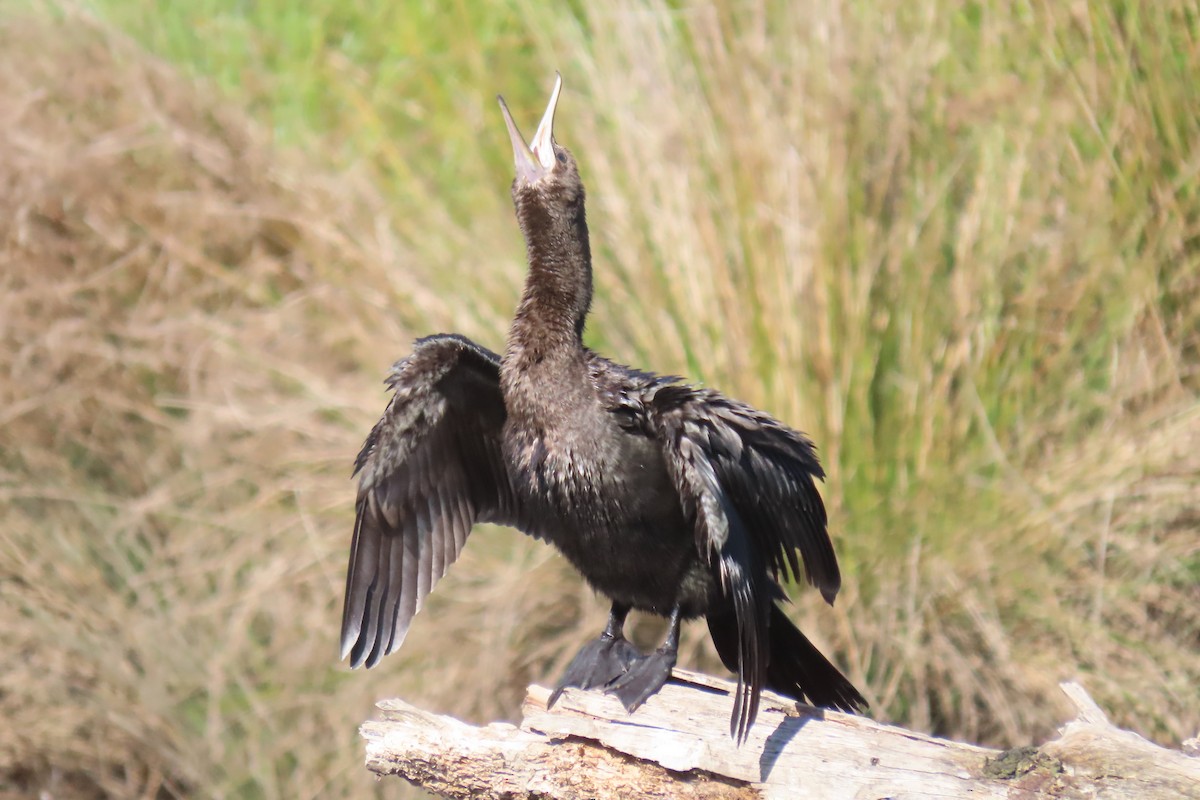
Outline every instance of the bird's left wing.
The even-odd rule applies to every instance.
[[[357,459],[355,472],[359,477],[355,524],[348,569],[341,637],[342,658],[350,657],[351,666],[372,666],[402,644],[412,619],[431,590],[458,556],[473,525],[482,521],[518,526],[520,512],[502,459],[501,440],[506,413],[499,383],[499,356],[460,336],[442,334],[418,340],[411,355],[394,366],[387,382],[395,392],[382,418],[371,431]]]
[[[688,518],[693,520],[698,552],[709,561],[722,593],[722,606],[731,610],[736,626],[736,664],[739,680],[730,732],[740,741],[756,715],[760,694],[766,682],[771,650],[769,622],[775,601],[785,598],[775,578],[804,576],[831,603],[840,585],[840,573],[826,529],[826,513],[814,480],[824,476],[809,440],[761,412],[714,392],[646,376],[610,407],[630,427],[639,428],[659,440]],[[710,615],[724,612],[714,608]]]
[[[827,514],[815,482],[825,477],[810,439],[765,413],[713,391],[678,383],[678,379],[628,371],[628,378],[608,393],[606,404],[625,427],[635,428],[661,441],[669,465],[693,463],[698,471],[687,478],[686,488],[707,495],[719,489],[721,497],[735,509],[747,535],[772,575],[807,580],[831,605],[841,586],[841,575],[827,529]]]

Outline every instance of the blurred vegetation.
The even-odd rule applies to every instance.
[[[452,329],[499,348],[523,278],[522,249],[508,202],[509,154],[493,96],[501,91],[526,126],[538,119],[555,68],[565,75],[558,139],[577,153],[589,191],[598,291],[588,341],[619,360],[700,380],[769,410],[815,437],[831,475],[825,491],[847,579],[834,612],[797,590],[797,616],[871,698],[875,716],[953,737],[1003,746],[1044,737],[1067,713],[1055,683],[1078,677],[1119,723],[1170,744],[1200,728],[1200,107],[1200,2],[769,2],[567,4],[553,10],[532,2],[382,3],[96,0],[88,6],[8,1],[0,22],[0,446],[0,632],[9,665],[0,676],[0,792],[72,797],[335,797],[396,792],[367,778],[354,732],[376,698],[396,694],[476,721],[515,715],[526,682],[550,679],[603,622],[604,608],[548,549],[503,529],[478,532],[397,655],[373,672],[351,674],[333,664],[352,494],[348,463],[386,398],[375,381],[416,335]],[[719,670],[695,625],[684,660]]]

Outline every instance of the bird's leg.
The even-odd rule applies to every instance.
[[[676,605],[671,611],[669,632],[662,646],[652,654],[632,664],[624,674],[619,677],[606,688],[606,692],[617,696],[626,708],[631,713],[665,684],[677,660],[680,632],[680,608]]]
[[[566,669],[558,685],[550,696],[547,705],[548,709],[554,705],[565,688],[572,687],[587,689],[607,686],[624,675],[632,664],[644,658],[634,645],[624,637],[623,628],[631,606],[613,602],[606,628],[599,638],[588,643],[578,652]]]

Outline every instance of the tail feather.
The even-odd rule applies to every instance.
[[[821,707],[855,713],[868,707],[868,703],[850,682],[803,634],[777,605],[772,605],[769,625],[769,639],[770,653],[766,676],[766,687],[781,694]],[[711,637],[721,659],[727,668],[736,673],[738,669],[737,627],[733,611],[715,597],[711,597],[707,617]]]

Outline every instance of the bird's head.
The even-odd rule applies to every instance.
[[[519,210],[529,202],[560,207],[579,204],[583,198],[583,188],[574,157],[554,140],[553,129],[555,111],[562,87],[561,75],[556,75],[556,81],[546,109],[531,141],[527,144],[516,125],[503,98],[498,97],[513,148],[516,172],[512,190],[514,200]]]

